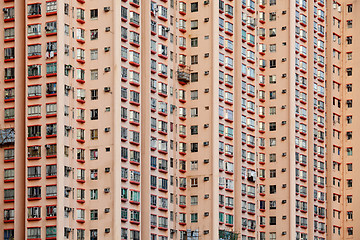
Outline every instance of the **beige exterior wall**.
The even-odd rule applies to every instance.
[[[2,1],[4,19],[0,33],[4,38],[3,49],[0,53],[0,76],[6,76],[0,82],[0,130],[15,128],[16,143],[0,143],[0,181],[4,182],[0,194],[0,212],[4,212],[0,238],[10,239],[15,232],[15,239],[149,239],[154,240],[181,239],[219,239],[233,233],[241,240],[268,239],[356,239],[358,210],[352,206],[357,203],[356,148],[356,70],[357,18],[358,7],[356,2],[257,1],[181,1],[171,0],[135,1],[57,0],[56,5],[44,0],[20,1]],[[41,4],[41,13],[28,15],[28,4]],[[29,35],[28,25],[41,24],[41,33]],[[40,44],[41,53],[28,54],[33,44]],[[33,65],[41,65],[41,74],[28,70]],[[57,42],[57,51],[46,49],[49,42]],[[56,31],[50,32],[47,23],[56,21]],[[16,21],[8,17],[14,5]],[[6,29],[16,26],[13,37]],[[15,76],[4,74],[14,67]],[[55,63],[56,71],[50,72],[50,63]],[[16,120],[8,109],[15,107]],[[49,112],[49,104],[56,104],[53,112]],[[11,47],[15,47],[14,57],[9,56]],[[11,88],[15,88],[16,95],[11,97]]]

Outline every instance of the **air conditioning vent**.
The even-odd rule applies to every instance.
[[[109,67],[107,67],[105,68],[104,69],[105,72],[110,72],[111,70],[111,68]]]
[[[208,128],[209,126],[209,124],[204,124],[204,128]]]
[[[286,10],[282,11],[283,16],[285,13],[286,15]]]
[[[282,137],[281,140],[284,141],[286,140],[286,137]]]
[[[105,233],[110,233],[110,228],[105,228]]]
[[[287,234],[285,230],[284,232],[283,230],[282,235],[286,235]]]
[[[105,193],[109,193],[110,192],[110,188],[105,188],[104,191]]]
[[[203,91],[206,93],[209,93],[209,88],[207,88]]]
[[[209,230],[204,230],[204,235],[205,235],[209,234]]]
[[[209,199],[209,194],[205,194],[204,197],[204,199]]]
[[[209,163],[209,159],[204,159],[204,163]]]
[[[205,22],[209,22],[209,18],[205,18],[204,21]]]
[[[284,26],[283,25],[282,30],[286,30],[286,26]]]
[[[282,184],[282,188],[286,188],[287,185],[286,184]]]
[[[107,12],[111,11],[110,10],[110,7],[104,7],[104,11]]]
[[[104,211],[105,213],[109,213],[110,212],[110,208],[105,208]]]
[[[282,107],[282,109],[286,109],[286,105],[282,105],[281,109]]]
[[[111,27],[110,29],[110,27],[106,27],[105,30],[105,32],[110,32]]]
[[[104,91],[106,92],[110,92],[110,87],[104,87]]]
[[[281,172],[282,170],[282,172],[286,172],[286,168],[282,168]]]
[[[110,47],[105,47],[104,50],[105,52],[109,52],[110,51]]]
[[[285,89],[283,89],[282,92],[284,94],[288,91]]]
[[[283,154],[282,152],[282,156],[285,157],[287,155],[285,151]]]
[[[204,212],[204,216],[206,217],[209,216],[209,212]]]
[[[286,200],[282,200],[282,204],[285,204],[287,201]]]
[[[209,56],[209,53],[205,53],[204,56],[206,58],[210,57]]]
[[[286,125],[286,121],[282,121],[282,123],[281,121],[282,125]]]
[[[284,78],[288,75],[285,73],[283,75],[282,73],[282,78]]]
[[[211,2],[209,0],[205,0],[204,3],[204,5],[207,5]]]
[[[282,216],[282,219],[286,220],[284,219],[288,218],[286,216]]]
[[[209,71],[205,71],[204,73],[205,75],[209,75]]]
[[[205,141],[203,144],[204,146],[208,146],[209,145],[209,141]]]
[[[106,127],[105,130],[105,132],[110,132],[111,128],[110,130],[110,127]]]
[[[204,181],[209,181],[209,177],[204,177]]]

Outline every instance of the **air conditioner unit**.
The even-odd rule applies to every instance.
[[[105,228],[105,233],[110,233],[110,228]]]
[[[107,67],[105,68],[104,69],[105,72],[110,72],[111,70],[111,68],[109,67]]]
[[[282,29],[283,31],[286,30],[286,26],[283,26]]]
[[[284,221],[287,217],[286,216],[282,216],[282,218]]]
[[[104,50],[105,52],[109,52],[110,51],[110,47],[105,47]]]
[[[209,18],[205,18],[204,21],[205,22],[209,22]]]
[[[204,199],[208,199],[209,198],[209,194],[205,194],[204,197]]]
[[[109,213],[110,212],[110,208],[105,208],[104,211],[105,213]]]
[[[282,235],[286,235],[286,231],[284,231],[283,230]]]
[[[110,127],[106,127],[105,130],[105,132],[110,132]]]
[[[209,75],[209,71],[205,71],[204,73],[205,75]]]
[[[204,177],[204,181],[209,181],[209,177]]]
[[[284,153],[282,153],[282,156],[285,157],[287,155],[284,151]]]
[[[204,146],[208,146],[209,145],[209,141],[207,141],[203,143]]]
[[[209,159],[204,159],[204,163],[209,163]]]
[[[282,73],[282,78],[285,78],[287,76],[285,72],[283,75]]]
[[[110,7],[104,7],[104,11],[107,12],[111,11],[110,10]]]
[[[286,10],[282,11],[283,16],[285,13],[286,15]]]
[[[285,89],[283,89],[282,92],[284,94],[288,91]]]
[[[209,216],[209,212],[204,212],[204,216],[207,217],[205,216]]]
[[[204,235],[205,235],[209,234],[209,230],[204,230]]]
[[[282,109],[286,109],[286,105],[282,105],[281,109],[282,107]]]
[[[282,125],[286,125],[286,121],[282,121],[282,123],[281,121]]]
[[[282,137],[281,140],[284,141],[286,140],[286,137]]]
[[[210,2],[210,0],[205,0],[204,3],[204,5],[208,5]]]
[[[287,201],[286,200],[282,200],[282,204],[285,204]]]
[[[209,93],[209,88],[207,88],[203,91],[206,93]]]
[[[206,58],[210,57],[209,56],[209,53],[205,53],[204,56]]]
[[[106,27],[105,30],[105,32],[110,32],[111,27],[110,29],[110,27]]]
[[[282,184],[282,188],[286,188],[287,185],[286,184]]]
[[[282,172],[286,172],[286,168],[282,168],[281,172],[282,170]]]
[[[105,188],[104,191],[105,193],[109,193],[110,192],[110,188]]]
[[[208,128],[209,126],[209,124],[204,124],[204,128]]]
[[[104,87],[104,91],[106,92],[110,92],[110,87]]]

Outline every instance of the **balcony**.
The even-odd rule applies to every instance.
[[[180,84],[184,85],[188,83],[190,80],[190,74],[184,71],[178,70],[177,73],[177,78]]]

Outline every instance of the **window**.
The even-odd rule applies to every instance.
[[[191,146],[191,152],[198,152],[198,143],[192,143],[190,144]]]
[[[270,28],[269,31],[269,36],[271,37],[275,37],[276,35],[276,28]]]
[[[270,216],[269,219],[269,224],[272,225],[276,225],[276,217],[274,216]]]
[[[347,68],[346,71],[347,72],[347,76],[352,76],[352,68]]]
[[[348,4],[347,7],[347,11],[348,13],[352,13],[353,9],[353,5],[352,4]]]
[[[192,55],[191,58],[191,64],[194,65],[194,64],[198,64],[198,55]]]
[[[276,185],[272,185],[268,186],[270,187],[270,194],[275,194],[276,192]]]
[[[198,29],[198,20],[191,20],[191,30],[195,30]]]
[[[191,38],[191,47],[198,47],[198,39],[196,36],[195,38]]]
[[[347,36],[346,39],[347,44],[350,45],[352,44],[352,36]]]
[[[198,2],[193,2],[195,3],[191,3],[191,12],[198,12]]]
[[[347,187],[352,187],[353,183],[352,179],[347,179]]]
[[[270,60],[270,68],[276,68],[276,61],[277,60],[274,59]]]
[[[191,187],[198,187],[198,178],[192,178],[191,177],[190,182]]]
[[[98,58],[98,49],[92,49],[90,50],[91,60],[97,60]]]
[[[270,12],[269,15],[269,20],[271,21],[275,21],[276,19],[276,12]]]
[[[269,93],[270,99],[276,99],[276,91],[270,91]]]
[[[90,12],[90,18],[93,20],[98,19],[98,9],[91,9]]]
[[[198,117],[198,108],[191,108],[191,117]]]
[[[56,13],[57,9],[57,2],[55,1],[47,1],[46,4],[46,12],[47,14]]]

